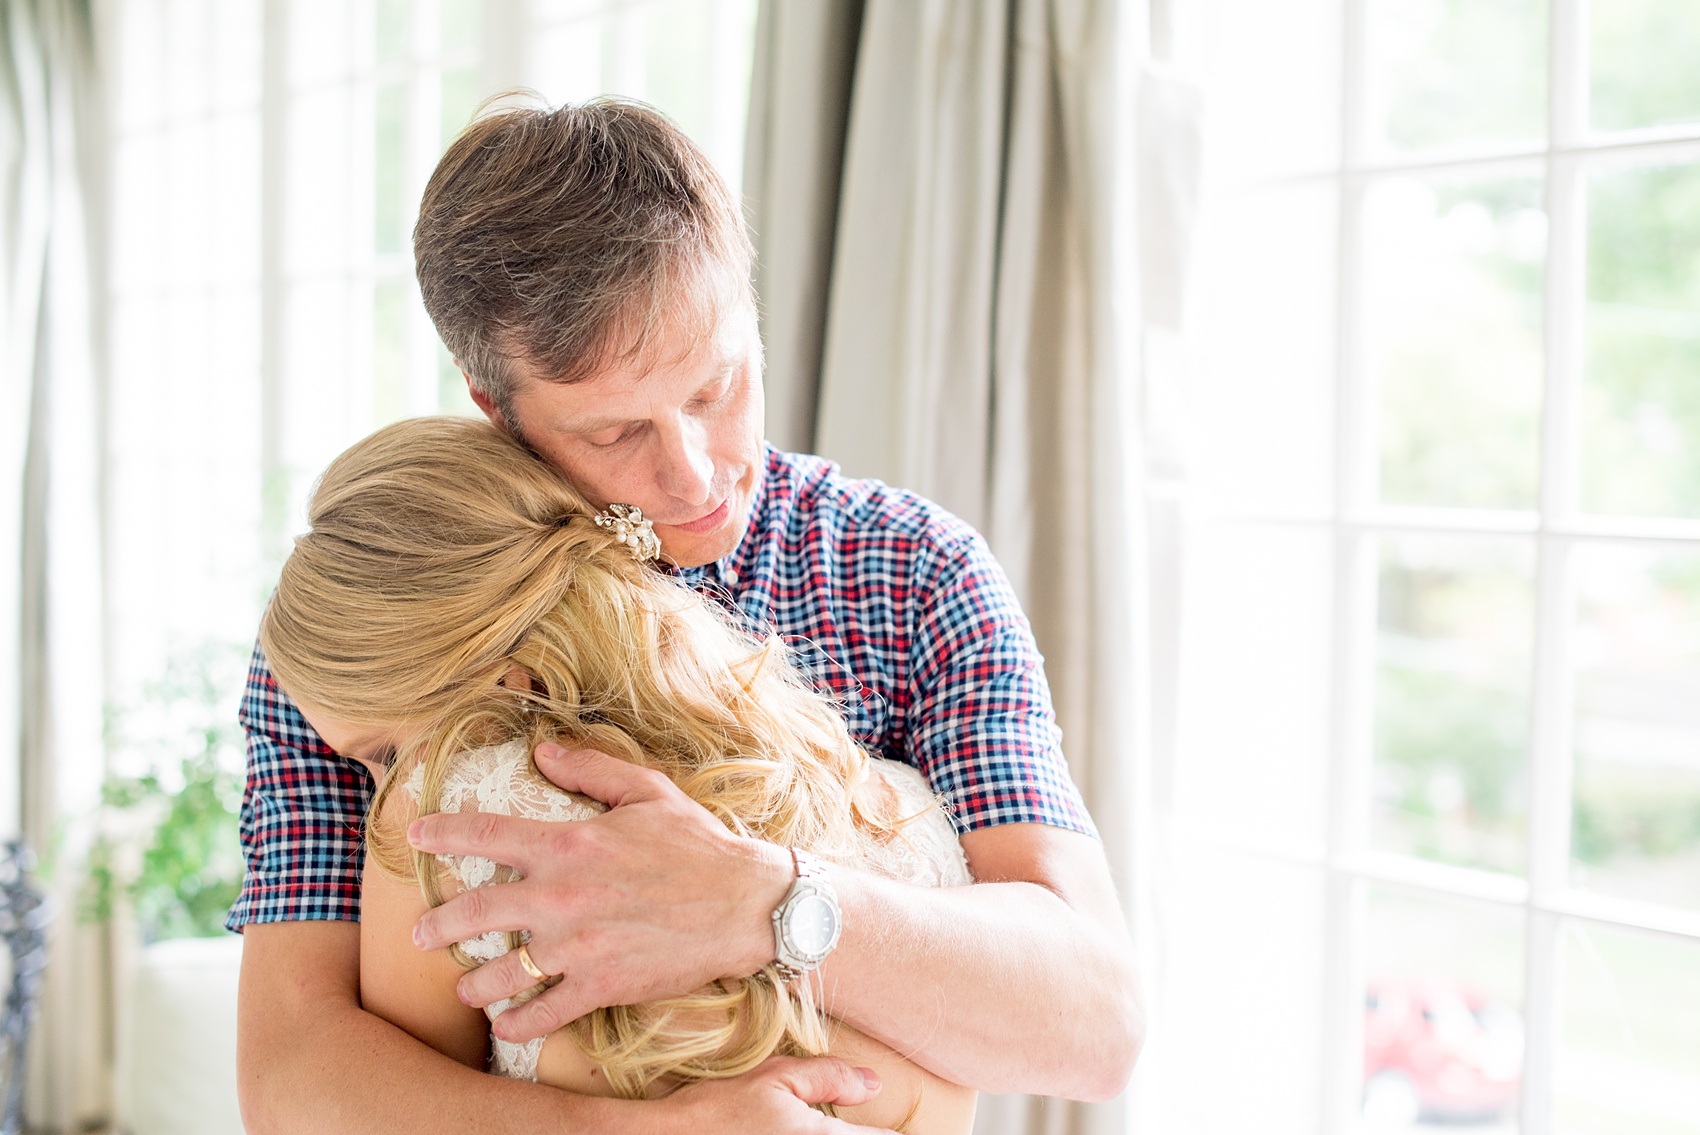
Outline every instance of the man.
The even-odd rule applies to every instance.
[[[476,122],[444,155],[427,188],[414,240],[424,302],[486,415],[529,445],[596,504],[640,507],[684,581],[715,594],[754,625],[775,627],[843,703],[853,732],[869,749],[917,765],[952,806],[977,885],[949,890],[913,888],[842,866],[804,873],[786,849],[738,838],[682,794],[602,755],[541,747],[537,764],[558,785],[598,796],[611,810],[579,825],[545,825],[490,815],[436,815],[415,823],[409,837],[422,851],[477,853],[523,868],[525,882],[463,894],[425,916],[414,938],[427,951],[490,929],[531,929],[531,944],[463,978],[462,999],[481,1007],[554,974],[562,981],[493,1025],[506,1040],[542,1035],[593,1008],[683,993],[717,977],[748,974],[777,958],[820,983],[833,1014],[945,1078],[979,1088],[1104,1099],[1122,1089],[1141,1043],[1142,1019],[1127,937],[1103,854],[1063,764],[1039,660],[1026,623],[982,541],[958,521],[912,494],[840,477],[828,463],[764,448],[759,344],[742,215],[707,160],[662,116],[635,104],[605,101],[575,108],[506,111]],[[359,829],[370,781],[314,735],[257,658],[244,708],[251,758],[243,827],[251,871],[229,924],[245,933],[238,1059],[244,1118],[250,1132],[689,1131],[852,1132],[806,1105],[871,1099],[879,1085],[838,1061],[777,1059],[736,1080],[694,1085],[660,1101],[602,1101],[481,1075],[438,1055],[359,1007]],[[381,738],[338,738],[345,755]]]

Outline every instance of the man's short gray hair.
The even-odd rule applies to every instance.
[[[442,339],[477,391],[495,403],[511,430],[517,362],[538,379],[563,383],[579,382],[610,362],[640,358],[664,328],[688,318],[709,332],[728,305],[751,300],[752,249],[738,205],[709,159],[665,115],[642,103],[614,97],[556,108],[505,106],[480,116],[447,148],[426,187],[413,237],[416,271],[425,305]]]

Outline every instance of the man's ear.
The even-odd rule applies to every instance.
[[[507,422],[494,400],[480,390],[456,358],[455,364],[462,374],[472,400],[492,424],[506,432]]]

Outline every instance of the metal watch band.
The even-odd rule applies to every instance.
[[[827,876],[825,864],[811,853],[792,847],[789,850],[793,860],[795,876],[799,878],[825,881]]]
[[[784,980],[789,982],[818,967],[837,945],[841,928],[841,915],[825,864],[813,855],[793,847],[789,849],[792,856],[795,876],[791,887],[771,916],[774,925],[776,958],[774,966]],[[787,922],[793,911],[809,899],[820,900],[830,912],[832,927],[830,939],[818,953],[802,955],[793,949],[787,933]]]

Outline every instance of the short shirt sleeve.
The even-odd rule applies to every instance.
[[[1040,653],[1006,576],[979,535],[968,533],[941,543],[922,573],[925,592],[911,645],[913,694],[906,754],[952,806],[959,830],[968,831],[1010,823],[1033,822],[1098,835],[1067,768]]]
[[[362,827],[372,792],[370,776],[354,762],[338,757],[320,738],[277,683],[257,646],[251,662],[239,718],[246,734],[248,765],[239,829],[247,866],[242,889],[226,920],[226,928],[237,932],[250,923],[313,920],[358,921],[363,852]]]

